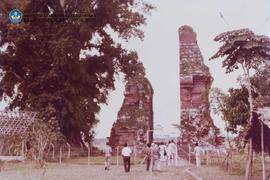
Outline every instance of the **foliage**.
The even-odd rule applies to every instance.
[[[181,68],[180,71],[181,74],[187,75],[195,73],[202,72],[209,73],[209,68],[205,65],[203,63],[199,63],[196,61],[190,61],[192,60],[186,61],[182,60],[180,68]]]
[[[144,74],[144,68],[142,64],[139,60],[136,52],[124,49],[120,43],[115,41],[113,37],[117,35],[120,40],[128,41],[132,37],[143,39],[143,33],[140,27],[146,23],[145,13],[147,14],[154,8],[150,5],[140,0],[114,1],[108,2],[96,0],[84,0],[79,3],[72,0],[66,0],[63,9],[57,1],[30,0],[18,2],[18,8],[22,9],[24,14],[34,14],[35,18],[40,13],[48,19],[52,19],[54,14],[94,14],[96,18],[92,18],[85,22],[70,18],[60,22],[45,22],[41,21],[22,23],[18,25],[10,24],[6,21],[0,21],[0,30],[1,38],[0,47],[7,49],[0,54],[0,60],[1,78],[0,85],[1,89],[0,94],[3,97],[11,97],[10,108],[40,112],[40,118],[47,122],[49,126],[53,125],[57,131],[59,129],[65,136],[69,142],[77,144],[81,141],[80,131],[86,135],[86,140],[90,140],[94,134],[93,128],[98,122],[96,115],[100,110],[100,105],[107,102],[107,97],[110,90],[114,90],[115,75],[122,71],[125,75],[125,78],[131,77],[137,74]],[[7,2],[2,2],[0,11],[7,15],[11,8]]]
[[[51,127],[46,123],[40,120],[37,120],[31,125],[30,130],[26,138],[26,143],[28,151],[28,154],[29,158],[32,158],[38,162],[42,164],[45,158],[46,151],[50,145],[51,143],[58,144],[62,144],[65,140],[62,134],[57,131],[52,127]]]
[[[136,106],[124,106],[126,107],[122,107],[120,113],[117,115],[120,117],[124,115],[128,117],[129,118],[124,121],[117,121],[117,126],[120,127],[126,127],[131,128],[136,127],[139,129],[143,129],[146,133],[146,131],[148,128],[148,121],[149,121],[147,117],[149,117],[149,112],[143,109],[140,109]]]
[[[259,107],[270,106],[270,93],[269,89],[270,85],[270,70],[268,67],[264,66],[257,70],[255,74],[254,75],[251,79],[251,83],[253,84],[254,89],[254,93],[257,96],[254,102],[255,106],[259,108]]]
[[[131,103],[126,102],[131,97],[125,96],[123,103],[123,104],[119,112],[118,113],[118,119],[116,123],[115,122],[115,126],[120,127],[136,128],[144,130],[144,132],[146,132],[148,128],[149,122],[150,110],[143,107],[146,102],[147,104],[147,95],[150,99],[151,98],[153,91],[150,83],[147,78],[143,75],[139,75],[129,78],[129,79],[126,85],[126,92],[129,93],[131,91],[129,86],[134,86],[133,83],[138,88],[136,92],[138,94],[133,94],[130,96],[139,96],[135,98],[141,98],[136,101],[137,102]],[[122,117],[126,117],[126,119],[121,119]],[[140,100],[141,102],[143,104],[140,104]]]
[[[0,154],[3,155],[21,155],[22,146],[22,142],[24,138],[24,137],[20,135],[6,136],[2,136],[4,135],[0,136]]]
[[[239,133],[240,129],[242,131],[243,129],[247,124],[249,117],[249,110],[248,93],[247,89],[243,86],[239,89],[230,88],[228,91],[228,95],[222,97],[222,99],[219,97],[223,104],[222,109],[220,109],[222,116],[225,121],[227,126],[227,130],[233,133]],[[239,126],[242,127],[239,129]]]
[[[225,122],[227,130],[238,135],[242,141],[248,139],[250,136],[253,140],[253,149],[259,152],[261,149],[261,133],[260,122],[257,114],[253,111],[253,122],[250,129],[246,129],[250,115],[249,114],[250,108],[248,100],[248,91],[245,86],[241,85],[240,88],[230,88],[227,94],[223,93],[220,89],[216,88],[211,89],[210,98],[211,107],[214,113],[221,115]],[[268,105],[269,101],[268,100],[270,93],[267,89],[269,89],[270,85],[270,81],[269,80],[270,76],[269,69],[265,68],[262,68],[254,74],[251,78],[252,88],[253,86],[252,96],[254,100],[255,109],[264,106]],[[270,147],[269,140],[267,137],[270,137],[270,129],[264,125],[264,131],[265,151],[268,152]]]
[[[212,144],[213,145],[221,145],[224,141],[224,137],[220,134],[220,130],[214,124],[211,119],[210,115],[202,112],[197,113],[195,117],[191,117],[193,116],[189,112],[185,111],[181,111],[181,122],[180,126],[178,125],[172,125],[181,131],[182,138],[184,142],[183,143],[197,142],[201,140],[206,141]]]
[[[216,36],[214,40],[223,43],[223,44],[219,49],[217,53],[213,55],[210,59],[216,59],[214,58],[224,57],[223,63],[223,67],[225,67],[227,73],[231,72],[239,68],[240,64],[244,73],[245,81],[246,85],[245,85],[248,91],[249,111],[249,119],[248,124],[246,128],[247,132],[249,132],[253,125],[252,115],[254,108],[253,104],[252,91],[252,86],[250,76],[250,69],[256,69],[261,66],[261,64],[270,59],[270,38],[260,35],[256,35],[248,29],[241,29],[239,30],[231,31],[223,33],[217,36]],[[249,180],[251,178],[253,153],[253,138],[249,138],[249,145],[250,143],[249,154],[246,169],[245,179]]]
[[[250,68],[256,69],[265,59],[269,59],[270,55],[270,39],[266,36],[259,35],[255,35],[251,30],[247,29],[241,29],[239,30],[229,31],[216,36],[214,40],[224,44],[218,50],[210,59],[215,59],[220,57],[224,57],[223,63],[223,67],[226,68],[227,73],[231,72],[235,69],[239,69],[239,65],[243,65],[243,67],[247,69],[252,69]]]
[[[223,113],[223,112],[225,108],[225,103],[224,105],[225,101],[226,95],[221,89],[214,87],[209,90],[209,100],[211,111],[213,111],[214,114],[221,115],[222,117]]]
[[[248,98],[248,90],[244,85],[240,85],[240,88],[231,88],[228,90],[228,94],[226,94],[219,89],[215,88],[211,89],[210,96],[210,100],[211,108],[215,114],[221,115],[228,127],[227,127],[230,132],[238,134],[245,129],[248,122],[250,108]],[[257,109],[257,108],[269,105],[269,101],[270,93],[268,90],[270,86],[270,73],[268,68],[264,67],[259,70],[257,70],[255,74],[251,76],[252,90],[252,96],[254,100],[254,108]]]

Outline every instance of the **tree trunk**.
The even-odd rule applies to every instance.
[[[244,74],[246,79],[247,87],[249,96],[248,98],[250,107],[250,111],[249,113],[250,115],[248,125],[247,127],[249,128],[252,127],[252,123],[253,103],[252,93],[250,77],[249,73],[249,69],[246,69],[244,65],[242,63],[243,71],[244,69]],[[251,136],[249,139],[249,144],[248,161],[246,167],[245,176],[244,180],[251,180],[252,172],[252,168],[253,150],[253,144]]]
[[[245,176],[244,180],[251,180],[252,171],[252,167],[253,151],[252,144],[252,140],[250,137],[249,142],[249,146],[248,155],[248,159],[245,172]]]
[[[266,180],[265,164],[264,149],[264,127],[263,118],[261,121],[261,146],[262,160],[262,170],[263,180]]]

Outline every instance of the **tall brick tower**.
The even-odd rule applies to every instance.
[[[213,121],[210,115],[208,95],[213,79],[210,74],[209,69],[204,63],[204,61],[201,52],[197,43],[196,34],[190,26],[185,25],[179,28],[178,33],[179,33],[180,53],[180,90],[181,112],[181,125],[182,143],[189,143],[197,141],[210,141],[210,138],[213,144],[219,144],[217,137],[219,133],[219,129],[213,124]]]
[[[118,147],[123,147],[124,143],[128,143],[129,145],[144,146],[146,142],[153,142],[153,97],[154,92],[150,82],[146,77],[138,75],[129,79],[125,87],[124,97],[125,96],[121,109],[118,112],[117,119],[113,126],[111,130],[110,143],[114,150]]]

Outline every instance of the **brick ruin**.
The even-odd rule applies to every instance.
[[[125,86],[124,100],[120,109],[118,113],[116,122],[113,124],[109,141],[113,149],[117,147],[121,147],[125,144],[123,143],[127,143],[131,146],[136,145],[136,146],[141,145],[147,142],[153,142],[153,90],[151,85],[147,78],[139,75],[130,79],[129,79]]]
[[[213,144],[218,145],[222,143],[223,139],[220,135],[220,131],[214,124],[212,119],[210,115],[208,95],[213,79],[209,71],[209,69],[205,64],[200,50],[197,41],[196,34],[191,27],[186,25],[179,28],[178,33],[179,33],[180,53],[180,89],[181,111],[181,139],[183,143],[191,143],[197,141],[207,141]]]

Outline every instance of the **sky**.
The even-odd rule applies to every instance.
[[[184,25],[190,25],[197,34],[198,43],[203,56],[205,64],[210,68],[210,72],[214,79],[212,87],[217,87],[221,89],[225,92],[231,87],[238,87],[236,80],[241,73],[240,70],[229,74],[225,74],[225,70],[222,68],[221,59],[210,61],[208,60],[218,49],[221,44],[213,41],[214,37],[223,32],[243,28],[249,28],[257,34],[261,34],[270,36],[270,24],[269,20],[270,14],[270,0],[147,0],[157,8],[147,19],[147,25],[142,28],[145,33],[144,41],[136,40],[132,40],[126,45],[128,49],[136,50],[146,69],[146,75],[153,87],[154,91],[153,105],[154,115],[154,126],[162,125],[163,129],[155,131],[154,135],[157,137],[167,135],[174,136],[180,133],[171,124],[180,124],[180,105],[179,64],[179,55],[178,28]],[[99,138],[109,137],[112,124],[117,120],[117,113],[122,105],[123,99],[124,85],[120,76],[116,81],[116,90],[110,93],[108,104],[103,106],[99,115],[100,122],[97,126],[96,131],[96,137]],[[224,133],[224,124],[221,118],[212,114],[215,125],[220,128]],[[221,18],[220,13],[222,14],[225,20]]]

